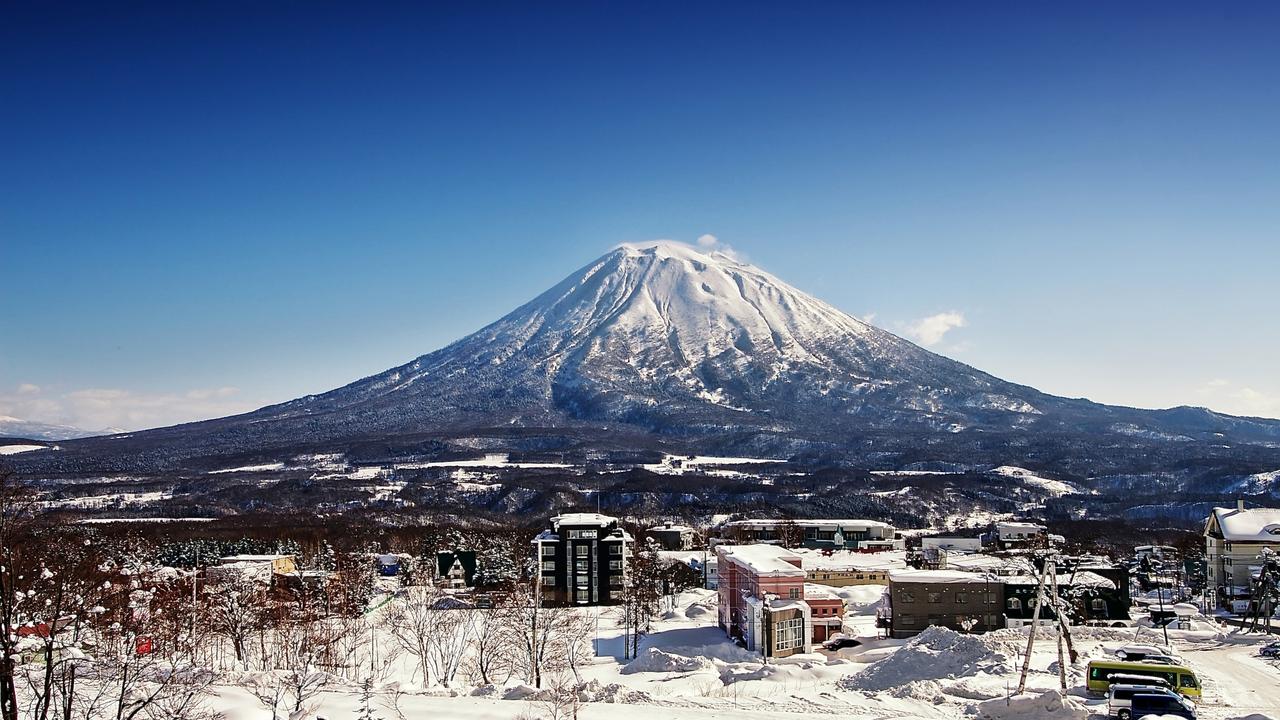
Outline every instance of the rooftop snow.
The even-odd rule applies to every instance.
[[[878,528],[893,528],[889,524],[879,521],[860,519],[746,519],[729,522],[728,526],[752,526],[773,527],[790,523],[800,527],[824,527],[828,526]]]
[[[567,513],[551,518],[554,527],[558,530],[561,525],[572,526],[586,526],[607,527],[618,522],[616,518],[598,513]]]
[[[1002,579],[988,574],[943,570],[912,570],[895,570],[890,573],[890,581],[898,583],[960,584],[975,584],[1002,583]]]
[[[723,546],[717,549],[718,554],[728,560],[744,567],[759,575],[804,577],[804,570],[799,566],[803,559],[798,553],[773,545],[753,544],[751,545]],[[788,559],[796,561],[792,563]]]
[[[1241,510],[1233,508],[1223,508],[1219,507],[1212,510],[1225,540],[1235,541],[1280,543],[1280,509],[1266,508],[1258,508]]]

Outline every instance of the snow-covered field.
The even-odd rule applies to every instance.
[[[1082,661],[1068,670],[1070,689],[1064,699],[1051,692],[1058,687],[1055,638],[1041,639],[1033,655],[1027,695],[1005,704],[1007,688],[1016,686],[1026,631],[1009,629],[972,637],[937,628],[911,640],[876,639],[873,614],[882,586],[837,588],[850,604],[845,631],[864,640],[860,647],[765,662],[728,641],[715,625],[715,594],[704,590],[687,591],[676,598],[644,640],[638,659],[622,659],[622,637],[613,610],[591,609],[595,656],[581,671],[577,685],[583,702],[578,716],[587,719],[702,720],[716,718],[789,719],[822,716],[857,718],[961,718],[984,717],[1080,720],[1106,713],[1100,699],[1090,697],[1082,690],[1084,662],[1127,642],[1156,640],[1153,629],[1075,628],[1073,635]],[[1221,720],[1255,714],[1280,718],[1280,667],[1255,655],[1265,638],[1203,629],[1168,633],[1175,650],[1197,669],[1205,687],[1199,718]],[[375,686],[375,711],[384,718],[453,718],[499,720],[549,716],[517,677],[498,687],[460,684],[450,689],[417,687],[409,663],[394,664]],[[213,703],[230,720],[264,720],[270,716],[248,692],[222,684]],[[359,687],[332,687],[321,695],[312,718],[354,717],[359,705]],[[374,645],[390,648],[389,640],[377,636]]]

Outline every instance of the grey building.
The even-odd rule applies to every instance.
[[[934,625],[940,625],[955,630],[969,632],[984,632],[1004,627],[1002,608],[1004,593],[1002,578],[990,574],[940,570],[899,570],[890,573],[890,613],[888,627],[892,637],[901,638],[913,636]]]
[[[540,594],[543,605],[608,605],[620,603],[625,582],[629,545],[632,539],[619,525],[617,519],[596,513],[569,513],[551,518],[551,528],[542,532],[533,541],[538,559]]]

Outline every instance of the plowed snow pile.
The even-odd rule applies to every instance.
[[[952,679],[984,674],[1003,674],[1010,671],[1011,665],[1005,640],[988,635],[964,635],[940,626],[935,626],[927,629],[891,655],[864,670],[841,681],[841,687],[850,690],[881,691],[915,681]]]
[[[1040,694],[1028,694],[989,700],[978,705],[978,717],[987,720],[1015,720],[1084,720],[1090,713],[1083,705],[1073,698],[1063,696],[1058,690],[1051,690]]]

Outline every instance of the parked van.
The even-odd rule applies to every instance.
[[[1116,683],[1112,683],[1109,688],[1108,695],[1108,715],[1123,720],[1132,720],[1131,705],[1132,698],[1136,694],[1143,694],[1166,695],[1170,697],[1178,697],[1177,693],[1165,687],[1154,685],[1147,685]]]
[[[1130,710],[1131,718],[1138,720],[1149,715],[1170,716],[1168,715],[1179,716],[1188,720],[1195,720],[1196,716],[1195,707],[1192,703],[1184,698],[1161,694],[1138,693],[1132,696]]]
[[[1194,671],[1187,667],[1177,664],[1151,664],[1135,662],[1100,660],[1095,659],[1088,662],[1086,685],[1089,692],[1101,695],[1106,694],[1112,681],[1111,676],[1116,675],[1124,676],[1116,680],[1134,684],[1134,678],[1156,678],[1171,689],[1185,696],[1196,698],[1201,696],[1200,684]]]

